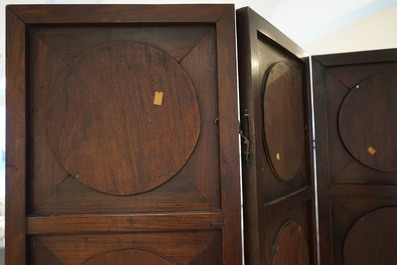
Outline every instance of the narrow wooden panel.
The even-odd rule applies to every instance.
[[[223,225],[223,218],[220,212],[209,213],[207,212],[198,212],[188,213],[168,213],[121,215],[104,216],[99,215],[93,216],[87,215],[83,216],[79,215],[67,216],[31,217],[28,218],[28,229],[27,233],[31,235],[40,234],[47,234],[90,233],[103,232],[107,233],[116,232],[130,232],[153,231],[167,231],[190,230],[208,230],[221,229]]]
[[[15,5],[9,7],[13,12],[18,13],[19,17],[26,23],[33,24],[56,24],[68,22],[68,24],[95,23],[187,23],[191,22],[200,23],[216,23],[225,12],[231,8],[227,5],[132,5],[57,5],[39,6],[32,12],[31,6],[23,5]]]
[[[35,59],[35,64],[30,66],[35,69],[35,74],[29,73],[30,86],[29,84],[30,95],[33,95],[35,91],[39,90],[41,97],[37,97],[33,96],[33,100],[28,101],[31,115],[30,118],[31,124],[30,129],[31,133],[30,140],[30,157],[33,158],[34,172],[30,179],[30,184],[32,188],[30,192],[29,208],[37,209],[53,192],[56,187],[62,183],[69,174],[56,157],[55,157],[48,138],[47,130],[43,130],[46,126],[46,109],[42,107],[47,105],[49,91],[52,85],[64,71],[68,71],[64,60],[57,55],[54,51],[50,49],[46,43],[36,36],[30,35],[30,56]]]
[[[314,200],[312,182],[311,127],[308,73],[308,65],[301,49],[273,26],[248,7],[237,10],[240,86],[240,98],[242,145],[244,211],[245,251],[246,264],[252,265],[282,264],[284,253],[296,253],[301,251],[301,247],[310,252],[303,260],[309,264],[316,264],[315,249]],[[274,245],[280,229],[288,220],[295,220],[301,228],[301,232],[306,241],[301,246],[294,246],[294,236],[286,238],[284,243]],[[299,256],[294,254],[287,262],[299,264]],[[273,260],[272,256],[276,250],[281,255]]]
[[[190,50],[196,46],[197,42],[203,38],[213,26],[211,25],[196,25],[186,26],[153,24],[136,26],[129,25],[125,25],[121,27],[115,27],[110,24],[97,26],[89,25],[75,27],[71,26],[65,26],[59,27],[50,25],[46,26],[41,25],[30,29],[32,33],[40,38],[52,50],[68,64],[72,63],[83,53],[87,50],[99,45],[104,44],[111,38],[115,41],[134,41],[150,45],[163,51],[179,62],[188,54]],[[173,42],[167,41],[167,38],[172,38]]]
[[[25,51],[26,47],[25,38],[25,24],[7,6],[6,11],[6,21],[7,25],[6,34],[6,70],[7,74],[6,83],[7,90],[6,97],[7,104],[6,119],[6,182],[6,209],[5,220],[7,224],[5,232],[6,241],[5,264],[25,265],[26,261],[25,209],[26,195],[25,191],[26,179],[26,134],[27,130],[26,123],[26,64]]]
[[[235,11],[233,6],[228,6],[228,13],[223,16],[217,23],[217,31],[218,87],[218,100],[219,118],[217,122],[219,123],[220,147],[220,151],[219,158],[221,162],[220,170],[221,178],[221,201],[224,214],[224,227],[223,240],[224,264],[240,264],[243,262],[240,254],[242,250],[241,229],[241,201],[236,200],[230,201],[231,198],[240,197],[241,192],[239,183],[240,175],[239,161],[238,131],[239,131],[237,100],[237,75],[230,75],[230,71],[237,68],[235,59],[236,49],[236,45],[228,45],[235,42]],[[232,182],[230,178],[237,180]]]
[[[289,181],[298,174],[304,153],[304,121],[302,109],[303,107],[302,95],[303,97],[302,82],[302,76],[298,67],[281,62],[270,65],[266,72],[264,92],[263,106],[265,146],[267,156],[276,177],[281,181]]]

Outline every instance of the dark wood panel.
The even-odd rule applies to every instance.
[[[236,49],[234,6],[229,6],[228,14],[221,17],[217,22],[216,26],[217,36],[218,90],[218,100],[219,118],[217,122],[219,123],[219,135],[220,153],[219,153],[221,181],[221,200],[224,217],[224,226],[222,238],[224,255],[223,260],[224,264],[242,264],[241,218],[240,179],[238,134],[239,130],[237,100],[237,73],[232,75],[237,67],[235,59]],[[230,181],[231,176],[235,181]]]
[[[397,211],[397,207],[386,207],[369,212],[356,221],[347,234],[344,245],[343,258],[344,256],[344,264],[372,264],[376,263],[385,264],[395,264],[397,261],[397,254],[393,243],[397,237]]]
[[[160,256],[167,260],[176,264],[186,264],[203,265],[208,264],[215,265],[222,264],[222,237],[220,232],[210,231],[205,231],[189,232],[146,233],[108,234],[90,234],[68,235],[43,235],[30,237],[30,249],[34,250],[38,244],[43,252],[35,258],[37,262],[31,265],[45,264],[43,259],[51,256],[53,260],[59,260],[63,264],[80,265],[94,257],[107,253],[121,250],[144,251]]]
[[[122,262],[133,257],[144,256],[154,264],[168,262],[172,264],[242,264],[240,187],[239,178],[236,54],[233,5],[94,5],[48,6],[44,5],[24,6],[7,6],[9,39],[7,50],[10,60],[17,59],[19,63],[9,63],[7,75],[8,101],[12,106],[7,106],[8,140],[15,149],[7,153],[8,173],[13,178],[7,187],[19,192],[7,192],[9,204],[8,215],[13,224],[6,227],[9,238],[7,250],[8,264],[26,265],[26,258],[34,264],[58,263],[71,264],[97,263],[110,258]],[[119,249],[129,249],[121,254]],[[26,243],[26,234],[31,239]]]
[[[394,234],[390,233],[390,237],[377,237],[377,231],[382,228],[375,226],[367,226],[363,229],[356,229],[364,219],[381,209],[396,205],[396,187],[394,129],[396,125],[395,110],[396,85],[394,79],[397,72],[397,64],[396,49],[322,56],[313,57],[313,77],[316,129],[316,143],[318,176],[320,248],[321,264],[347,264],[371,262],[378,257],[377,261],[381,262],[383,255],[387,255],[391,263],[394,258],[387,247],[397,240]],[[397,221],[379,214],[379,223],[393,230],[397,227]],[[369,243],[357,238],[365,238],[374,243]]]
[[[7,8],[6,11],[6,21],[7,25],[6,34],[6,70],[7,74],[6,83],[7,88],[6,99],[7,103],[6,120],[6,140],[7,144],[6,159],[6,207],[5,220],[7,224],[5,235],[7,238],[5,258],[5,263],[10,264],[21,265],[26,263],[26,244],[25,208],[26,194],[25,190],[26,182],[26,120],[26,87],[25,76],[26,72],[25,55],[26,48],[25,37],[25,24],[16,15]]]
[[[224,14],[232,9],[231,5],[144,5],[37,5],[34,11],[31,6],[25,5],[10,5],[8,8],[15,13],[27,24],[57,24],[62,23],[73,24],[92,23],[90,24],[105,23],[116,23],[120,24],[127,23],[186,23],[190,22],[199,23],[216,23]]]
[[[298,67],[281,62],[276,62],[267,69],[264,84],[263,114],[264,124],[264,140],[267,158],[274,173],[279,180],[284,181],[290,181],[298,174],[304,153],[304,120],[302,108],[303,104],[302,96],[303,96],[301,71]]]
[[[150,265],[169,265],[176,264],[158,255],[149,252],[138,250],[120,250],[118,251],[113,251],[98,255],[90,259],[83,263],[83,265],[92,265],[96,264],[101,265],[105,265],[111,263],[117,265],[121,265],[128,261],[133,260],[137,263],[143,263]]]
[[[213,122],[219,115],[217,105],[216,45],[216,37],[214,29],[209,26],[203,27],[206,31],[204,35],[202,26],[195,27],[189,26],[190,29],[196,28],[199,33],[194,48],[190,47],[193,38],[189,36],[188,52],[180,62],[183,67],[188,73],[195,87],[200,111],[201,124],[199,140],[193,153],[180,172],[168,181],[154,190],[130,196],[119,197],[103,194],[87,187],[79,181],[74,181],[55,156],[46,132],[38,129],[47,127],[47,123],[44,118],[47,112],[46,107],[52,84],[57,84],[59,75],[68,67],[67,58],[61,55],[55,47],[55,39],[62,43],[64,39],[57,36],[53,38],[44,37],[46,27],[35,28],[30,30],[31,48],[31,57],[36,58],[31,65],[31,69],[39,69],[30,76],[32,91],[38,95],[33,97],[30,104],[33,116],[31,125],[34,133],[31,141],[32,159],[35,174],[32,180],[32,191],[31,211],[35,214],[68,213],[124,212],[128,211],[175,210],[189,210],[192,206],[199,210],[210,209],[219,209],[220,205],[219,188],[220,184],[219,171],[219,143],[218,136],[219,126]],[[166,26],[154,27],[139,27],[140,36],[147,36],[149,32],[163,30],[168,31]],[[164,39],[152,37],[152,44],[166,51],[168,43]],[[77,28],[77,35],[73,34],[72,28],[66,27],[66,34],[73,39],[81,37],[80,32],[81,28]],[[70,51],[78,50],[81,54],[81,48],[76,40],[63,50]],[[105,31],[117,31],[118,27],[95,27],[91,31],[100,32],[99,28]],[[123,31],[130,33],[138,31],[129,28]],[[98,205],[98,201],[105,197],[105,201]],[[49,27],[50,32],[53,33],[53,27]],[[119,42],[112,37],[111,41]],[[198,67],[197,59],[202,67]],[[57,29],[59,32],[63,27]]]
[[[180,213],[173,213],[140,214],[122,215],[110,215],[112,216],[98,215],[93,216],[87,215],[59,216],[37,217],[29,217],[27,222],[29,235],[44,234],[92,233],[131,232],[156,231],[172,231],[185,230],[189,231],[196,230],[218,230],[222,228],[223,224],[223,218],[220,212],[215,212],[211,213],[205,212],[196,212],[190,213],[186,212]]]
[[[125,25],[116,27],[108,24],[70,26],[62,25],[40,25],[32,25],[29,30],[31,34],[36,36],[41,39],[44,43],[68,64],[72,64],[82,53],[101,44],[105,43],[110,39],[117,41],[133,41],[150,45],[163,51],[179,62],[183,59],[190,50],[194,48],[197,44],[213,27],[211,24],[185,25],[174,24],[170,25],[152,24],[131,26],[132,25]],[[174,40],[170,43],[167,38]]]
[[[180,65],[167,54],[151,46],[134,42],[110,42],[91,49],[81,55],[74,64],[69,65],[68,70],[60,75],[52,86],[58,88],[50,90],[46,111],[46,127],[49,140],[56,157],[66,170],[84,184],[101,192],[119,195],[127,195],[141,193],[154,189],[172,178],[185,164],[193,151],[199,137],[201,121],[195,88],[188,75]]]
[[[296,264],[301,265],[310,264],[310,255],[307,241],[301,226],[293,221],[288,221],[281,228],[277,237],[276,242],[274,246],[271,260],[271,264],[275,265],[279,265]]]
[[[308,66],[303,50],[256,13],[248,7],[237,10],[239,71],[242,145],[243,154],[242,159],[244,207],[244,231],[246,264],[257,265],[283,263],[276,253],[308,251],[308,255],[302,261],[308,260],[309,264],[315,264],[314,196],[312,186],[311,124],[309,99]],[[286,239],[287,243],[277,244],[277,236],[281,228],[294,219],[303,232],[299,236],[294,235]],[[303,246],[289,248],[298,237],[306,242]],[[296,263],[300,261],[296,255],[290,258]]]

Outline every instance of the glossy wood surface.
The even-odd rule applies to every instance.
[[[163,258],[163,257],[148,252],[136,250],[121,250],[119,251],[115,251],[100,255],[94,257],[90,259],[83,263],[83,265],[105,265],[109,264],[120,265],[124,265],[126,260],[130,260],[138,264],[142,264],[142,263],[150,265],[171,265],[175,263]]]
[[[299,68],[282,62],[278,62],[268,68],[266,74],[264,88],[263,110],[264,128],[264,142],[267,156],[276,177],[283,181],[288,181],[294,178],[298,172],[304,156],[304,131],[303,102],[302,97],[303,93],[302,82],[302,76]]]
[[[370,167],[381,171],[392,172],[397,172],[397,166],[396,160],[397,154],[397,140],[395,136],[397,129],[397,93],[397,73],[385,73],[371,76],[359,83],[348,93],[341,106],[339,111],[338,124],[339,130],[343,143],[355,159],[364,164]],[[358,113],[361,118],[356,118]]]
[[[375,262],[392,264],[394,257],[389,248],[397,239],[393,232],[397,227],[397,221],[391,209],[397,204],[396,190],[395,157],[394,142],[395,110],[396,85],[394,80],[397,69],[396,49],[320,56],[313,58],[313,75],[316,130],[316,143],[318,178],[320,243],[321,264],[327,265],[344,264],[369,264]]]
[[[119,195],[125,195],[145,192],[157,187],[172,178],[185,164],[193,151],[199,136],[201,119],[195,89],[187,73],[172,57],[151,46],[132,42],[112,42],[88,50],[76,59],[75,63],[69,65],[68,71],[62,72],[53,85],[56,89],[50,89],[46,112],[46,128],[51,147],[62,166],[73,176],[86,185],[101,192]],[[156,93],[161,93],[159,101],[156,105]]]
[[[397,217],[397,207],[386,207],[371,211],[360,217],[349,230],[347,234],[343,249],[344,263],[346,265],[359,263],[364,265],[377,263],[382,264],[393,264],[397,263],[397,255],[394,243],[396,242],[397,234],[397,225],[396,221]]]
[[[299,252],[303,249],[309,250],[309,264],[315,264],[314,201],[312,183],[310,114],[307,62],[301,49],[284,35],[252,10],[248,7],[237,10],[240,98],[242,145],[242,169],[243,175],[245,260],[246,264],[255,265],[272,264],[272,256],[277,248],[277,253]],[[277,245],[277,239],[281,226],[293,220],[301,229],[302,235],[307,243],[303,246],[293,246],[296,236],[287,237],[281,245]],[[282,264],[284,253],[276,258],[278,264]],[[299,258],[293,256],[288,262],[298,262]]]
[[[287,265],[292,264],[303,265],[310,264],[310,253],[308,248],[308,244],[301,226],[293,221],[289,221],[282,226],[277,236],[272,255],[271,265]]]
[[[7,190],[20,192],[7,192],[8,214],[12,224],[7,226],[6,261],[10,264],[90,264],[114,259],[121,264],[129,261],[132,255],[157,264],[242,264],[238,140],[238,133],[234,17],[234,7],[230,5],[96,5],[40,6],[7,6],[8,43],[7,101],[8,143],[12,148],[7,148]]]
[[[6,113],[6,182],[7,191],[6,193],[5,220],[7,224],[5,235],[7,238],[5,258],[5,264],[15,264],[17,265],[26,264],[26,226],[25,222],[26,196],[26,162],[27,157],[26,144],[26,133],[27,131],[25,106],[26,104],[26,84],[25,80],[26,70],[26,61],[25,24],[14,13],[7,9],[6,14],[6,21],[7,25],[6,34],[6,70],[7,74],[6,83],[7,90],[6,97],[7,106]]]

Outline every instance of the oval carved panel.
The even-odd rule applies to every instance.
[[[118,251],[114,251],[99,255],[92,258],[83,263],[83,265],[106,265],[110,264],[115,265],[123,265],[127,264],[132,265],[143,265],[141,264],[150,265],[175,265],[175,263],[168,260],[158,255],[149,252],[138,250],[120,250]]]
[[[273,251],[271,261],[271,265],[288,265],[292,264],[297,265],[310,265],[310,258],[308,244],[306,239],[302,228],[299,224],[294,221],[288,221],[283,225],[278,234],[275,242],[273,246]]]
[[[304,130],[303,99],[302,74],[299,68],[294,65],[278,62],[269,67],[265,81],[263,104],[264,134],[265,150],[273,171],[277,178],[281,181],[288,181],[294,178],[301,166],[304,153]]]
[[[151,46],[133,42],[112,42],[89,50],[79,57],[77,61],[70,66],[70,70],[59,77],[49,96],[46,118],[48,136],[55,154],[64,167],[81,182],[92,188],[105,193],[120,195],[136,194],[150,190],[162,184],[174,176],[184,165],[191,155],[199,137],[201,120],[198,102],[194,87],[188,75],[176,61],[163,52]]]
[[[361,82],[348,93],[341,106],[339,113],[339,131],[343,142],[352,156],[365,165],[374,169],[387,172],[397,172],[397,166],[396,160],[397,154],[397,139],[396,135],[397,129],[397,73],[388,73],[373,76]]]
[[[358,264],[362,265],[383,264],[397,264],[397,253],[396,249],[397,237],[397,207],[386,207],[369,212],[356,221],[348,232],[344,243],[343,254],[345,265],[353,265]]]

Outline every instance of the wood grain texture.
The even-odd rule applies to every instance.
[[[397,207],[386,207],[369,212],[356,221],[347,234],[344,244],[344,249],[343,253],[344,259],[344,264],[348,265],[360,263],[359,264],[367,265],[376,263],[383,264],[395,264],[397,261],[397,255],[394,244],[397,238]]]
[[[241,218],[241,200],[236,200],[231,201],[230,198],[236,198],[241,194],[239,182],[240,177],[239,164],[239,143],[238,145],[239,130],[237,104],[237,75],[232,74],[236,69],[236,45],[228,45],[235,42],[235,26],[234,6],[228,6],[228,12],[223,15],[217,22],[216,27],[217,32],[218,90],[219,127],[220,151],[220,160],[221,164],[220,168],[221,180],[221,199],[224,216],[223,242],[224,264],[236,265],[242,263]],[[232,179],[237,181],[230,181]]]
[[[397,141],[394,134],[397,130],[397,104],[397,73],[386,73],[369,77],[356,85],[346,96],[339,110],[338,127],[343,142],[350,153],[360,162],[370,167],[381,171],[392,172],[397,172],[397,166],[396,160],[397,154]],[[357,113],[360,113],[361,118],[357,119]]]
[[[32,237],[32,247],[39,242],[51,253],[65,265],[79,265],[91,258],[104,253],[114,251],[125,249],[133,249],[155,253],[160,256],[177,264],[196,264],[194,265],[218,264],[222,263],[222,237],[220,232],[212,231],[186,231],[182,232],[134,233],[92,234],[64,235],[41,235]],[[205,256],[204,260],[209,262],[204,264],[201,255]],[[31,264],[38,265],[43,263]]]
[[[141,264],[143,263],[149,265],[171,265],[175,263],[168,260],[154,253],[138,250],[130,250],[126,250],[112,251],[104,254],[98,255],[90,259],[83,263],[83,265],[105,265],[109,264],[120,265],[127,264],[125,263],[133,261],[133,263]]]
[[[291,264],[302,265],[306,265],[310,264],[310,255],[307,241],[303,232],[302,228],[299,224],[294,221],[287,221],[281,228],[275,241],[273,247],[272,259],[270,264],[275,265],[287,265]]]
[[[27,131],[26,122],[26,80],[25,25],[8,7],[6,10],[6,21],[7,25],[6,34],[6,70],[7,74],[6,83],[7,90],[6,97],[7,104],[6,119],[7,126],[6,131],[6,212],[5,216],[7,225],[5,229],[6,242],[5,261],[6,264],[24,265],[26,262],[26,226],[25,221],[26,195],[25,191],[26,183],[26,161],[27,157],[26,142],[26,135]]]
[[[219,169],[214,165],[219,165],[219,140],[219,125],[214,121],[219,117],[218,102],[219,95],[217,87],[217,66],[215,54],[217,53],[216,40],[216,29],[212,28],[199,41],[180,62],[181,66],[188,72],[191,79],[198,91],[197,96],[200,104],[201,126],[199,140],[190,159],[196,163],[189,163],[190,167],[185,166],[181,172],[189,175],[189,179],[198,188],[204,196],[218,208],[221,207],[221,199],[218,195],[218,190],[220,186],[220,178],[214,176],[219,176]],[[208,142],[213,143],[214,148],[210,149],[207,145]],[[194,175],[188,172],[196,172]]]
[[[146,192],[162,184],[174,176],[184,165],[193,151],[199,136],[201,119],[194,86],[187,74],[170,56],[151,46],[133,42],[113,42],[90,49],[78,58],[76,64],[70,65],[68,71],[60,75],[52,90],[48,99],[47,116],[47,131],[53,150],[63,166],[81,182],[99,191],[112,194],[123,195]],[[155,93],[163,93],[161,103],[155,104]]]
[[[70,24],[95,23],[103,23],[107,24],[114,23],[190,23],[215,23],[226,13],[235,7],[232,5],[197,5],[191,5],[10,5],[9,8],[14,12],[27,24],[43,24],[66,23]]]
[[[169,213],[152,213],[124,215],[70,215],[42,217],[29,217],[27,222],[28,226],[27,233],[31,235],[42,234],[64,234],[87,233],[137,232],[152,231],[173,231],[216,230],[221,229],[223,225],[223,218],[221,212],[215,212],[211,213],[205,212],[194,212],[190,213],[186,212],[181,213],[175,212]]]
[[[30,123],[30,137],[29,139],[31,164],[33,168],[31,177],[29,182],[31,189],[29,189],[30,197],[28,208],[38,209],[53,192],[56,187],[62,183],[69,174],[55,156],[50,144],[46,130],[42,130],[46,125],[46,114],[44,106],[47,106],[48,96],[51,86],[57,79],[60,74],[67,70],[67,66],[61,58],[48,47],[46,43],[36,36],[30,34],[30,56],[35,60],[29,60],[29,65],[30,69],[36,69],[29,73],[29,91],[30,99],[29,103]],[[35,95],[35,91],[40,91],[40,96]]]
[[[275,175],[281,181],[288,181],[294,178],[299,172],[304,154],[305,143],[304,140],[304,126],[303,99],[302,76],[299,67],[280,62],[270,66],[266,72],[263,101],[264,138],[266,153]]]
[[[68,265],[80,265],[98,255],[124,249],[131,249],[155,253],[174,264],[213,265],[242,263],[238,139],[234,12],[234,5],[105,5],[37,6],[8,6],[21,20],[24,38],[11,38],[13,47],[21,48],[26,53],[20,54],[18,67],[7,73],[11,76],[23,74],[22,85],[28,85],[29,90],[18,96],[16,107],[26,116],[16,130],[26,151],[20,153],[25,159],[18,190],[27,191],[27,205],[14,211],[18,229],[10,230],[22,236],[23,241],[9,241],[17,246],[8,262],[26,265],[26,256],[32,264],[60,263]],[[135,191],[128,190],[125,180],[106,176],[112,171],[132,165],[120,175],[134,171],[134,166],[127,162],[129,154],[144,159],[139,165],[147,165],[146,171],[156,171],[159,167],[167,168],[168,177],[155,185],[139,187],[144,182],[153,183],[153,172],[134,185]],[[167,107],[161,118],[162,129],[149,128],[138,119],[150,117],[156,92],[163,92],[162,103],[155,102],[155,107]],[[83,181],[86,174],[77,174],[67,161],[71,151],[82,149],[84,154],[71,165],[81,164],[94,173],[90,178],[94,184]],[[142,140],[164,133],[163,141],[170,141],[162,150],[169,153],[154,152],[156,139],[143,147]],[[117,137],[134,142],[133,149],[125,150],[125,145],[118,145]],[[140,138],[131,131],[136,126],[145,134]],[[144,57],[143,62],[130,54],[132,50]],[[29,72],[16,72],[17,68],[26,65]],[[107,156],[92,164],[92,156]],[[148,91],[164,85],[167,91]],[[186,154],[178,144],[191,146]],[[168,167],[179,161],[180,165],[172,171]],[[103,143],[107,150],[99,150],[96,145]],[[165,78],[154,79],[163,70]],[[142,117],[127,116],[139,111]],[[159,159],[167,162],[162,166],[156,164]],[[178,137],[167,137],[168,133],[175,133]],[[67,105],[75,107],[62,112]],[[109,161],[114,165],[105,170]],[[169,94],[176,96],[170,101]],[[188,109],[179,108],[181,103]],[[148,82],[154,86],[144,87]],[[26,232],[30,237],[26,243]],[[142,89],[134,88],[137,83]],[[96,144],[87,145],[91,140]]]
[[[142,212],[188,210],[192,208],[199,210],[216,210],[220,208],[219,183],[219,154],[218,125],[213,122],[218,115],[217,102],[216,44],[214,26],[191,26],[187,28],[193,31],[190,37],[184,30],[184,26],[174,26],[122,27],[89,27],[77,28],[75,33],[72,27],[35,27],[28,32],[32,41],[30,53],[38,60],[31,60],[31,69],[40,69],[40,71],[33,71],[30,77],[33,92],[31,107],[33,115],[31,123],[35,128],[46,127],[44,118],[48,99],[48,95],[52,88],[53,73],[61,65],[65,66],[73,63],[83,52],[83,48],[88,49],[93,46],[104,41],[104,36],[109,36],[109,41],[120,42],[121,31],[125,40],[136,40],[142,38],[144,42],[149,41],[150,45],[159,48],[164,52],[168,51],[173,55],[172,43],[176,43],[178,50],[188,51],[187,55],[177,52],[178,56],[184,55],[180,65],[186,70],[196,89],[201,117],[201,133],[195,150],[183,168],[175,177],[149,193],[142,193],[130,196],[119,197],[105,194],[89,188],[70,176],[65,179],[63,173],[56,170],[57,166],[65,171],[54,155],[47,136],[47,132],[34,132],[32,142],[32,150],[37,156],[33,162],[35,173],[32,182],[32,214],[59,214],[107,212],[111,213],[137,211]],[[182,31],[180,40],[170,42],[163,38],[168,34],[173,38],[178,27]],[[61,37],[64,28],[69,45],[64,45],[65,37]],[[41,77],[36,75],[43,72],[47,72],[49,76]],[[63,183],[55,182],[56,177]],[[83,38],[81,44],[76,40]],[[84,38],[82,32],[88,33]],[[39,59],[44,56],[47,60]],[[191,44],[195,44],[193,50]],[[44,163],[44,157],[48,162]],[[53,166],[44,166],[49,164]]]
[[[240,98],[242,140],[243,164],[244,228],[245,262],[252,265],[271,264],[272,246],[274,241],[281,226],[288,220],[297,220],[301,224],[303,232],[308,240],[307,246],[310,251],[310,264],[316,264],[315,241],[314,210],[312,170],[310,106],[308,70],[307,60],[303,58],[305,52],[263,18],[247,7],[237,10]],[[274,83],[272,95],[266,99],[267,79],[267,70],[278,64],[283,65],[291,65],[291,69],[283,69],[271,79]],[[285,163],[276,168],[273,164],[281,162]],[[269,143],[271,147],[268,153],[265,148]],[[289,160],[285,152],[292,152]],[[295,121],[300,125],[290,128]],[[277,153],[281,159],[277,161]],[[292,77],[293,81],[288,78]]]
[[[167,25],[156,24],[140,25],[131,25],[115,26],[118,24],[88,25],[79,25],[78,27],[68,26],[59,27],[51,25],[38,25],[30,29],[30,34],[39,38],[67,64],[73,64],[82,53],[99,45],[107,43],[110,39],[114,41],[132,41],[146,44],[161,50],[165,53],[174,58],[178,62],[182,60],[214,26],[210,24],[179,25],[174,23]],[[171,43],[169,39],[173,40]]]
[[[367,247],[373,244],[358,240],[352,245],[351,237],[349,251],[356,251],[350,255],[347,261],[344,256],[344,244],[350,230],[361,217],[378,209],[396,205],[396,179],[393,170],[395,158],[394,135],[394,104],[390,102],[395,101],[394,77],[397,69],[396,50],[388,50],[341,54],[313,57],[313,76],[316,128],[316,146],[318,175],[320,250],[321,263],[325,265],[367,262],[372,259],[365,254],[375,257],[387,252],[387,246],[396,240],[395,236],[380,238],[376,244],[386,246],[382,251],[378,246],[367,251],[361,248],[367,243]],[[374,239],[379,227],[366,226],[366,228],[356,230],[354,238],[370,238]],[[388,222],[384,216],[378,218],[377,223]]]

